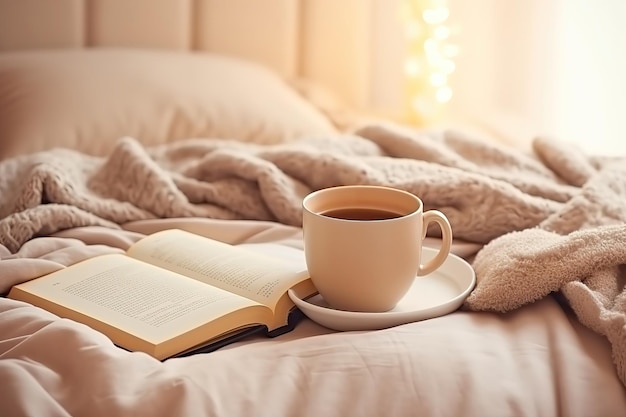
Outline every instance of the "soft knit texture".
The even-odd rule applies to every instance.
[[[14,252],[31,238],[76,226],[95,225],[117,227],[127,221],[153,218],[198,216],[211,218],[271,220],[298,227],[301,223],[301,200],[311,190],[346,184],[371,184],[393,186],[421,196],[427,209],[436,208],[448,215],[456,238],[486,244],[472,263],[477,274],[477,286],[465,302],[465,309],[506,312],[560,291],[583,324],[606,336],[612,344],[614,360],[621,380],[626,383],[626,297],[625,284],[626,240],[626,158],[594,157],[550,139],[536,139],[532,155],[455,132],[427,132],[390,124],[375,124],[358,129],[351,135],[303,139],[293,143],[266,146],[212,139],[183,141],[147,149],[131,138],[122,139],[108,158],[95,158],[67,150],[53,150],[0,162],[0,242]],[[437,235],[436,226],[428,232]]]

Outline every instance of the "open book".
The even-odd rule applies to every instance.
[[[230,245],[191,233],[175,229],[156,233],[139,240],[124,254],[103,255],[83,261],[61,270],[13,287],[7,297],[28,302],[56,314],[85,324],[107,335],[115,344],[128,350],[145,352],[161,360],[229,339],[252,329],[261,329],[270,335],[280,334],[290,330],[294,324],[290,319],[290,313],[297,310],[286,292],[292,287],[299,296],[310,296],[316,292],[305,267],[247,248]]]

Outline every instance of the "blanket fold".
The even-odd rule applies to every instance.
[[[421,197],[427,209],[440,209],[449,218],[456,238],[486,244],[473,261],[479,283],[465,302],[464,309],[507,312],[560,290],[580,321],[612,342],[614,361],[620,378],[626,384],[626,311],[625,270],[621,265],[626,264],[626,157],[596,157],[554,140],[538,138],[528,153],[476,138],[459,131],[428,132],[405,126],[379,123],[362,127],[349,134],[327,137],[303,138],[296,142],[273,145],[260,145],[214,139],[192,139],[146,149],[133,138],[123,138],[108,158],[98,158],[60,149],[0,161],[0,243],[15,252],[31,238],[73,227],[95,225],[115,228],[125,222],[155,218],[190,217],[267,220],[300,227],[302,197],[319,188],[349,184],[385,185],[403,189]],[[428,234],[438,235],[435,227]]]

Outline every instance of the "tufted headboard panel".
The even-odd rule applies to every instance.
[[[85,0],[0,0],[0,51],[53,48],[127,47],[206,51],[247,58],[265,64],[286,78],[302,77],[317,82],[331,89],[348,104],[363,108],[368,98],[370,53],[369,46],[371,34],[373,1],[364,0]]]

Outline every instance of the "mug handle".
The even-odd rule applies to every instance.
[[[423,213],[423,233],[422,240],[425,238],[429,223],[434,222],[438,224],[442,232],[442,239],[441,246],[437,255],[425,265],[420,264],[418,270],[417,275],[420,276],[426,275],[431,273],[443,264],[450,252],[452,240],[452,229],[448,219],[443,213],[437,210],[430,210]]]

